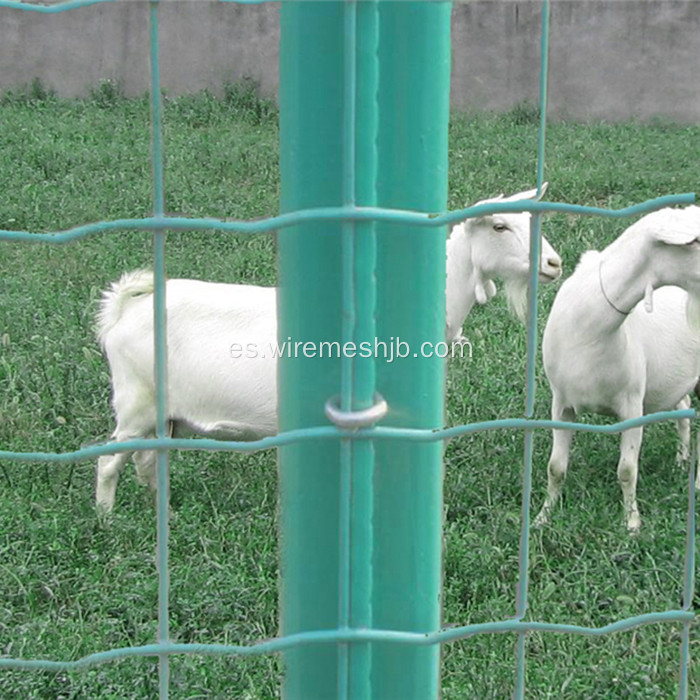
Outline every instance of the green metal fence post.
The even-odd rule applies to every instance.
[[[439,212],[446,208],[450,5],[445,3],[345,3],[283,3],[280,55],[281,211],[332,205],[374,205]],[[364,627],[426,632],[439,628],[441,604],[442,446],[399,443],[373,446],[368,440],[308,443],[280,448],[281,530],[281,632],[285,635],[307,630]],[[443,426],[444,359],[437,357],[394,359],[394,350],[399,339],[420,355],[421,343],[444,341],[445,231],[346,222],[298,226],[279,233],[279,339],[303,342],[374,340],[374,332],[386,343],[388,355],[370,362],[282,356],[279,363],[280,431],[327,423],[322,407],[342,387],[341,405],[344,410],[365,408],[371,400],[375,382],[390,404],[389,424],[433,429]],[[285,654],[284,695],[289,698],[424,698],[437,697],[439,649],[364,643],[299,647]],[[376,322],[373,283],[375,257],[377,264]]]
[[[281,212],[316,206],[342,204],[341,126],[343,122],[343,5],[335,2],[282,3],[280,50],[280,130]],[[319,629],[334,629],[338,626],[339,546],[339,447],[336,441],[318,443],[304,442],[279,449],[281,582],[280,587],[280,634]],[[278,233],[278,336],[281,341],[303,342],[338,341],[341,333],[341,222],[294,226]],[[284,430],[327,424],[323,403],[340,389],[340,359],[309,359],[302,356],[280,358],[278,363],[279,429]],[[287,698],[334,698],[337,687],[338,650],[334,644],[291,649],[284,657],[283,695]]]
[[[450,3],[389,2],[380,4],[379,71],[380,128],[377,142],[379,163],[378,200],[379,206],[440,212],[446,208],[450,62]],[[375,475],[373,625],[378,628],[426,632],[440,627],[442,575],[442,443],[422,444],[395,441],[377,443]],[[377,330],[379,337],[408,343],[410,356],[390,362],[377,362],[377,385],[390,405],[389,423],[394,426],[435,429],[444,425],[444,389],[445,359],[422,356],[421,343],[445,340],[445,230],[420,230],[398,225],[380,225],[378,229],[377,278]],[[384,644],[376,646],[373,658],[373,697],[425,700],[439,695],[439,647],[415,648]]]

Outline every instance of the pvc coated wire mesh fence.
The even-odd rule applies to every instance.
[[[348,243],[343,255],[351,255],[355,225],[364,222],[395,223],[436,230],[467,218],[489,213],[532,211],[531,259],[539,260],[541,215],[550,212],[618,218],[642,214],[667,206],[694,202],[693,193],[661,197],[616,210],[543,201],[526,201],[485,204],[439,214],[354,205],[354,139],[356,78],[354,64],[358,37],[356,20],[357,2],[350,0],[344,3],[345,122],[337,125],[347,157],[345,175],[348,186],[343,206],[299,210],[258,221],[226,221],[165,215],[163,123],[160,80],[158,24],[159,2],[150,1],[150,37],[153,199],[151,217],[94,222],[63,231],[44,233],[0,230],[0,240],[59,245],[113,231],[137,230],[153,232],[155,284],[154,302],[156,358],[157,438],[92,446],[71,452],[53,453],[0,451],[0,460],[57,464],[92,459],[105,454],[155,448],[158,454],[157,549],[159,589],[157,641],[150,645],[109,649],[75,660],[52,660],[0,658],[0,669],[65,671],[132,657],[158,656],[160,664],[160,694],[164,699],[169,693],[169,657],[174,654],[259,655],[284,651],[311,644],[346,646],[363,642],[381,642],[399,645],[432,647],[481,634],[511,633],[517,636],[516,655],[515,698],[525,697],[526,638],[529,632],[545,631],[598,637],[652,623],[683,623],[678,698],[688,698],[690,628],[696,617],[692,609],[694,585],[695,520],[694,467],[688,477],[688,506],[683,607],[620,619],[599,628],[549,622],[527,621],[531,481],[534,431],[556,427],[586,432],[617,433],[632,427],[696,415],[692,410],[663,412],[609,425],[534,420],[535,368],[537,345],[537,265],[531,265],[528,300],[526,394],[525,417],[468,424],[438,431],[384,426],[348,430],[329,425],[293,430],[252,442],[176,439],[168,437],[166,394],[165,285],[165,234],[167,230],[210,230],[253,234],[281,230],[304,223],[342,221]],[[415,444],[439,442],[477,432],[503,429],[524,431],[525,442],[518,586],[513,619],[454,626],[424,633],[372,628],[352,628],[347,608],[341,612],[342,623],[334,630],[315,630],[283,636],[251,645],[195,644],[172,643],[169,631],[168,452],[175,449],[249,452],[319,440],[406,440]],[[544,183],[549,25],[549,1],[542,2],[539,146],[537,156],[537,187],[540,192]],[[59,13],[111,0],[71,0],[50,5],[27,4],[10,0],[0,0],[0,7],[30,12]],[[340,479],[341,531],[347,541],[350,493],[349,479]],[[339,654],[339,697],[348,697],[348,658]],[[353,305],[352,265],[342,280],[344,297]],[[350,553],[346,547],[341,558],[341,586],[347,586]],[[347,382],[343,382],[339,408],[348,412],[352,406]],[[260,0],[221,0],[256,5]]]

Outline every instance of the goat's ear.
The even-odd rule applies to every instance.
[[[497,196],[490,198],[482,200],[477,201],[472,205],[467,204],[466,206],[475,206],[485,204],[492,203],[504,200],[504,194],[502,193]]]
[[[687,245],[700,240],[700,231],[695,227],[686,227],[661,228],[654,232],[654,237],[661,242],[671,245]]]
[[[664,244],[684,246],[700,240],[700,207],[690,206],[683,209],[676,209],[668,208],[652,212],[639,221],[637,225],[645,226],[650,229],[654,238]]]
[[[492,218],[492,215],[488,214],[466,219],[464,223],[468,226],[482,226],[486,223],[488,219]]]
[[[505,201],[518,201],[528,199],[533,199],[538,202],[544,194],[547,188],[548,183],[543,183],[540,193],[538,194],[537,188],[517,193],[506,198],[505,197]]]

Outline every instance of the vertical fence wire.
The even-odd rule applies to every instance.
[[[692,454],[688,477],[688,503],[686,533],[686,543],[683,600],[682,606],[684,611],[691,612],[695,591],[695,558],[696,506],[695,477],[698,466],[699,455],[695,447]],[[686,700],[689,696],[690,637],[691,627],[693,621],[689,619],[683,622],[683,628],[681,638],[681,654],[679,678],[678,700]],[[700,444],[700,437],[697,443]]]
[[[355,207],[361,197],[362,204],[373,203],[374,184],[376,180],[376,162],[372,146],[366,146],[376,138],[375,64],[377,59],[373,39],[376,29],[376,7],[374,3],[345,0],[344,67],[346,83],[343,109],[344,119],[344,140],[345,202]],[[341,442],[341,458],[347,461],[347,490],[341,494],[341,501],[348,501],[343,508],[350,518],[344,526],[349,532],[344,565],[349,576],[347,618],[349,629],[372,628],[373,495],[374,449],[371,440],[345,440]],[[343,258],[351,258],[342,268],[349,279],[343,279],[344,295],[352,298],[352,325],[344,329],[342,339],[358,345],[374,335],[375,286],[374,273],[375,259],[373,222],[344,222]],[[374,359],[343,355],[342,363],[347,363],[351,380],[343,388],[350,391],[351,400],[340,400],[344,410],[355,411],[368,408],[373,404],[375,392]],[[360,700],[371,697],[371,652],[369,643],[356,642],[348,647],[348,675],[338,696]],[[361,41],[369,42],[367,56]]]
[[[371,521],[372,437],[381,434],[376,430],[351,437],[341,432],[339,602],[337,630],[323,638],[338,645],[338,699],[369,697],[370,640],[393,639],[398,643],[438,644],[476,634],[511,629],[507,623],[461,627],[446,634],[420,635],[371,629]],[[169,657],[175,650],[213,652],[208,645],[172,645],[169,637],[168,451],[174,441],[168,440],[167,401],[167,349],[165,263],[166,227],[175,220],[165,216],[162,100],[159,69],[158,0],[149,0],[150,42],[153,217],[148,226],[142,220],[140,227],[153,230],[155,370],[157,422],[157,505],[158,643],[149,651],[132,648],[97,653],[92,659],[70,662],[0,659],[0,668],[41,668],[53,670],[81,667],[139,653],[148,653],[159,658],[159,694],[162,700],[169,696]],[[358,145],[358,45],[363,39],[358,33],[358,19],[365,10],[354,0],[344,0],[344,103],[342,131],[343,173],[343,211],[332,215],[342,219],[342,342],[371,336],[373,330],[374,278],[374,222],[359,223],[346,213],[357,207],[357,185],[365,192],[363,206],[374,206],[374,162],[365,169],[372,181],[359,183],[357,169]],[[529,533],[534,421],[524,424],[524,458],[518,583],[516,593],[516,671],[514,697],[525,697],[525,652],[527,632],[542,623],[524,623],[528,599]],[[656,620],[674,619],[682,622],[678,698],[687,699],[689,692],[690,642],[695,575],[695,500],[694,481],[698,455],[694,452],[688,479],[688,506],[682,614],[668,613],[649,614]],[[347,412],[370,404],[374,395],[373,363],[359,364],[342,354],[340,408]],[[544,181],[550,0],[542,0],[540,79],[540,115],[537,162],[537,192],[541,197]],[[534,416],[538,267],[536,262],[531,264],[528,293],[526,392],[525,419]],[[0,0],[0,6],[53,14],[104,0],[72,0],[50,6],[29,5],[13,0]],[[245,654],[278,652],[285,638],[251,647],[220,646],[219,653]],[[531,261],[539,261],[542,210],[533,207],[530,242]],[[364,20],[363,28],[376,34],[377,12],[374,1]],[[593,630],[563,625],[558,627],[582,634],[608,634],[608,630]],[[692,411],[670,412],[657,420],[694,416]],[[367,75],[376,81],[376,45]],[[693,201],[687,196],[677,196],[673,202],[659,200],[657,206]],[[560,209],[580,213],[602,213],[588,208],[570,206]],[[3,458],[26,459],[29,453],[2,452]],[[59,454],[31,454],[32,458],[58,461]],[[28,240],[17,232],[3,232],[2,239]],[[322,633],[312,632],[295,636],[301,641]],[[236,442],[233,449],[263,449],[263,445],[247,448]],[[90,452],[84,449],[73,456],[72,462]],[[243,5],[266,0],[232,0]],[[409,215],[397,213],[397,220],[407,220]],[[206,227],[227,230],[208,221]],[[356,496],[362,503],[357,509],[352,502]],[[34,240],[46,240],[42,235],[34,235]],[[621,627],[613,622],[610,632]],[[430,439],[444,439],[439,433]]]
[[[374,548],[373,488],[375,463],[374,443],[370,440],[353,440],[352,445],[353,454],[351,547],[350,551],[351,573],[351,597],[350,624],[352,629],[372,627],[373,560]],[[364,136],[364,149],[357,138],[355,154],[360,166],[356,170],[355,193],[362,205],[375,205],[377,166],[375,145],[376,135],[376,70],[377,8],[374,0],[363,0],[356,4],[357,28],[363,31],[356,38],[356,60],[358,64],[358,75],[362,81],[362,91],[359,95],[359,80],[356,89],[356,109],[362,100],[365,108],[358,113],[356,123],[358,133]],[[375,271],[376,259],[376,238],[374,222],[357,222],[354,233],[354,282],[357,314],[355,330],[357,341],[362,342],[374,337],[376,333],[375,322],[376,287]],[[371,697],[370,683],[372,662],[370,643],[354,643],[351,649],[351,671],[349,697],[359,700]],[[373,358],[354,357],[353,362],[353,410],[363,410],[374,404],[376,376]],[[364,39],[368,44],[366,56],[360,44]]]
[[[167,336],[166,315],[165,246],[166,231],[161,227],[153,232],[154,260],[154,320],[156,415],[156,436],[164,439],[168,434],[167,391]],[[160,449],[156,451],[157,483],[157,559],[158,581],[158,643],[163,646],[169,644],[169,492],[169,466],[167,450]],[[150,0],[150,30],[151,110],[153,189],[153,214],[156,219],[163,218],[165,211],[164,180],[164,160],[162,102],[160,82],[158,18],[159,0]],[[159,654],[159,693],[162,700],[169,696],[169,654]]]
[[[356,77],[356,45],[357,7],[354,0],[345,0],[343,21],[344,25],[343,69],[344,75],[344,96],[342,134],[343,206],[354,207],[356,203],[355,183]],[[339,566],[339,629],[350,629],[351,607],[352,484],[353,466],[353,445],[350,439],[344,438],[340,444],[340,494],[339,533],[340,537]],[[354,279],[354,221],[345,221],[342,225],[342,308],[341,341],[343,345],[353,340],[356,321],[356,313]],[[341,353],[341,380],[340,407],[343,412],[350,412],[353,408],[353,359]],[[350,654],[349,644],[340,644],[338,651],[338,700],[347,700],[349,696]]]
[[[535,396],[535,369],[538,344],[538,281],[541,250],[541,213],[534,212],[531,219],[529,259],[530,263],[527,302],[526,402],[525,417],[530,420],[534,416]],[[529,545],[534,435],[534,430],[527,428],[524,432],[524,461],[522,481],[521,527],[519,549],[519,571],[516,598],[515,619],[522,620],[527,612],[529,581]],[[549,0],[543,0],[542,6],[539,96],[539,123],[537,165],[537,196],[541,197],[543,193],[545,163],[548,59],[549,49],[549,23],[550,11]],[[526,683],[525,677],[527,632],[520,632],[517,637],[516,648],[516,671],[514,697],[520,700],[524,698]]]

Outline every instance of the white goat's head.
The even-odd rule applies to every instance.
[[[700,206],[689,206],[683,209],[666,208],[649,214],[641,219],[627,230],[635,234],[642,228],[650,233],[655,245],[653,253],[649,257],[655,270],[655,276],[665,284],[683,287],[688,293],[687,316],[690,327],[700,334]]]
[[[477,275],[476,299],[482,304],[495,294],[496,290],[493,280],[498,279],[504,282],[509,306],[518,318],[524,320],[526,313],[528,279],[529,275],[529,250],[531,213],[527,212],[514,213],[496,213],[465,220],[464,226],[471,243],[472,264]],[[539,266],[539,281],[545,284],[556,281],[562,275],[562,262],[560,257],[544,236],[541,236],[541,258]],[[476,204],[511,202],[526,199],[540,199],[546,190],[546,182],[537,197],[537,190],[524,191],[506,198],[502,195],[492,199],[482,200]]]

